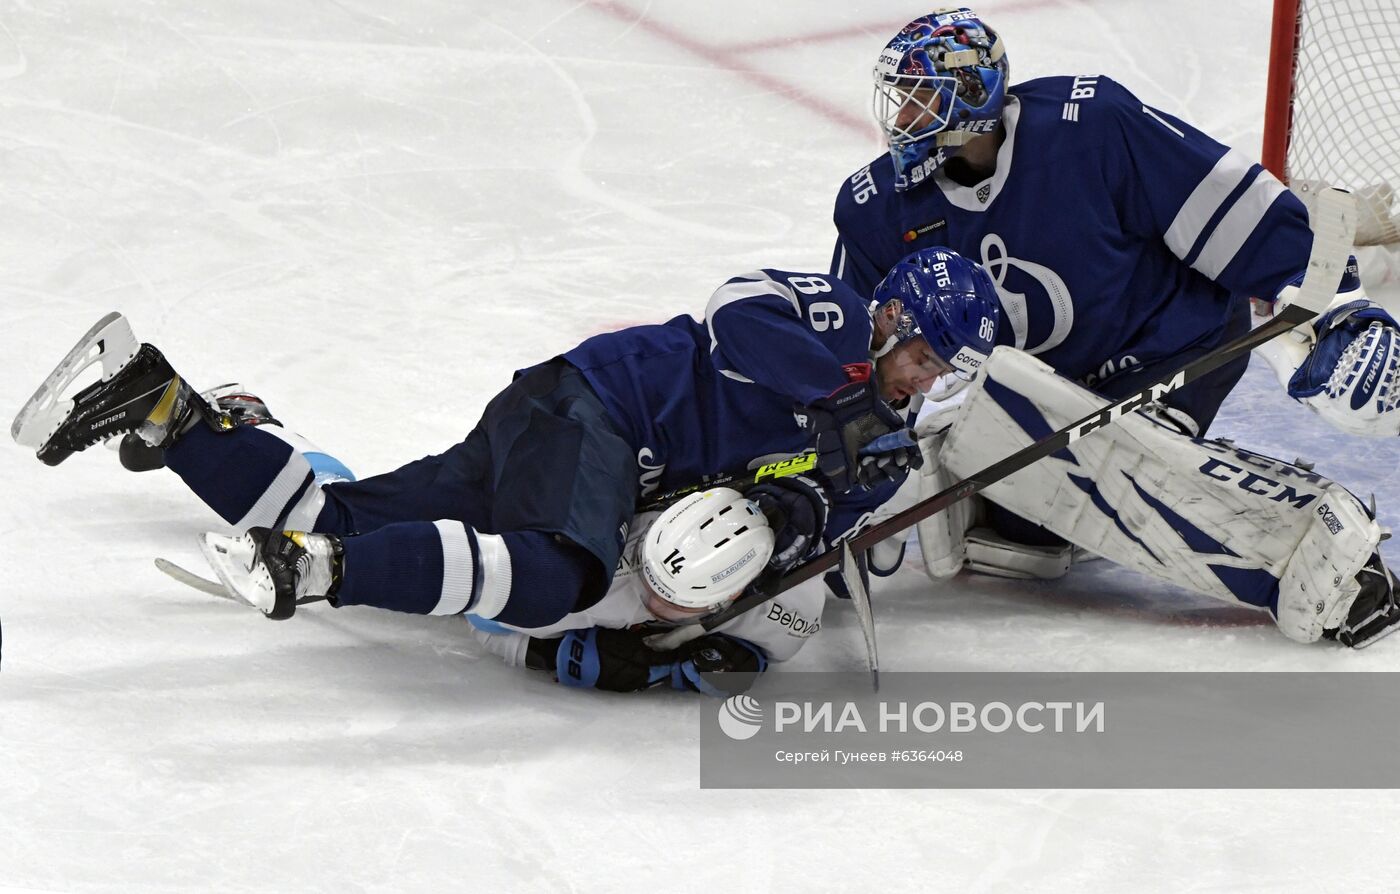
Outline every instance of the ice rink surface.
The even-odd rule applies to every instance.
[[[455,444],[512,372],[603,330],[700,310],[726,277],[761,266],[825,270],[834,233],[829,212],[840,181],[880,151],[868,110],[867,72],[885,39],[924,8],[891,3],[398,0],[191,3],[10,0],[0,6],[0,403],[6,421],[67,349],[104,311],[118,309],[200,387],[237,379],[267,399],[278,416],[365,475]],[[0,696],[0,889],[55,891],[802,891],[1361,890],[1396,878],[1400,804],[1390,791],[698,791],[697,698],[657,691],[624,698],[570,691],[483,654],[457,621],[315,607],[282,625],[183,588],[151,567],[157,554],[201,568],[193,536],[220,523],[165,472],[135,477],[99,448],[51,470],[12,444],[0,451],[0,614],[5,624]],[[874,593],[887,670],[1400,670],[1400,636],[1361,653],[1288,642],[1269,620],[1093,563],[1053,586],[964,578],[936,589],[909,567]],[[1253,156],[1260,146],[1268,2],[989,0],[979,7],[1006,39],[1015,77],[1102,72]],[[1400,521],[1399,444],[1336,435],[1285,398],[1258,362],[1213,429],[1259,451],[1317,460],[1319,470],[1379,500],[1383,523]],[[858,669],[863,658],[850,606],[829,604],[825,629],[790,666],[799,669]]]

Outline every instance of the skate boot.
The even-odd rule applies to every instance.
[[[199,395],[207,403],[215,407],[221,415],[227,417],[233,427],[241,425],[282,425],[271,414],[264,402],[260,398],[246,392],[240,384],[230,383],[203,392]],[[138,432],[130,432],[123,437],[118,450],[121,463],[127,470],[140,472],[158,469],[165,467],[165,447],[147,443]]]
[[[341,583],[343,548],[339,537],[331,535],[289,531],[275,531],[262,527],[255,527],[236,537],[207,532],[200,539],[201,550],[224,586],[231,594],[261,610],[269,618],[279,620],[291,618],[298,604],[332,598]]]
[[[1325,632],[1345,645],[1354,648],[1362,648],[1393,632],[1400,623],[1400,604],[1397,604],[1393,576],[1376,552],[1356,576],[1360,589],[1349,610],[1347,619],[1338,630]]]
[[[201,418],[217,429],[231,427],[231,422],[203,399],[177,374],[160,352],[150,344],[137,344],[126,319],[113,312],[102,319],[81,339],[23,407],[12,425],[12,436],[20,445],[34,448],[41,462],[55,466],[71,455],[99,442],[136,431],[148,443],[165,447]],[[61,396],[91,365],[102,364],[102,378],[67,398]]]

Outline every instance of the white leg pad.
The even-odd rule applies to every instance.
[[[1338,628],[1345,619],[1360,586],[1356,579],[1357,573],[1374,552],[1379,541],[1380,529],[1354,497],[1334,484],[1324,496],[1329,498],[1314,508],[1316,523],[1309,525],[1297,548],[1285,567],[1281,581],[1276,621],[1281,630],[1292,639],[1302,642],[1316,641],[1325,630]]]
[[[919,522],[916,527],[921,555],[927,576],[936,581],[946,580],[957,574],[967,562],[967,534],[975,519],[977,498],[966,498]],[[901,491],[912,487],[918,500],[927,499],[955,483],[959,479],[945,467],[939,455],[947,432],[919,435],[919,442],[924,460],[922,468],[912,473]]]
[[[1226,442],[1194,440],[1141,414],[1130,414],[984,490],[986,498],[1082,547],[1126,567],[1219,599],[1271,609],[1285,635],[1310,642],[1344,618],[1356,593],[1355,575],[1374,551],[1381,531],[1355,497],[1339,485],[1302,467],[1241,450]],[[1036,358],[1010,348],[997,348],[985,366],[941,449],[941,466],[954,476],[966,477],[1038,439],[1107,405],[1104,399],[1064,379]]]

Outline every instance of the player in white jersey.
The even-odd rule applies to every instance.
[[[630,692],[660,685],[721,696],[742,690],[769,662],[789,660],[820,628],[824,596],[817,586],[790,591],[688,643],[676,652],[657,651],[646,644],[648,637],[679,622],[692,621],[723,608],[766,568],[774,551],[774,534],[758,505],[730,488],[716,488],[687,496],[662,513],[652,512],[636,517],[609,592],[597,603],[545,627],[526,628],[469,618],[481,643],[511,665],[551,671],[562,685]]]

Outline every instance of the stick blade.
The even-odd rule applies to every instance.
[[[1320,193],[1310,216],[1310,224],[1314,234],[1314,241],[1303,283],[1293,302],[1317,314],[1322,314],[1337,292],[1352,251],[1358,219],[1358,211],[1354,197],[1349,192],[1329,187]]]
[[[840,572],[845,582],[862,629],[866,648],[867,664],[871,673],[873,690],[879,691],[879,663],[873,616],[873,609],[858,565],[857,565],[848,540],[842,544]]]

